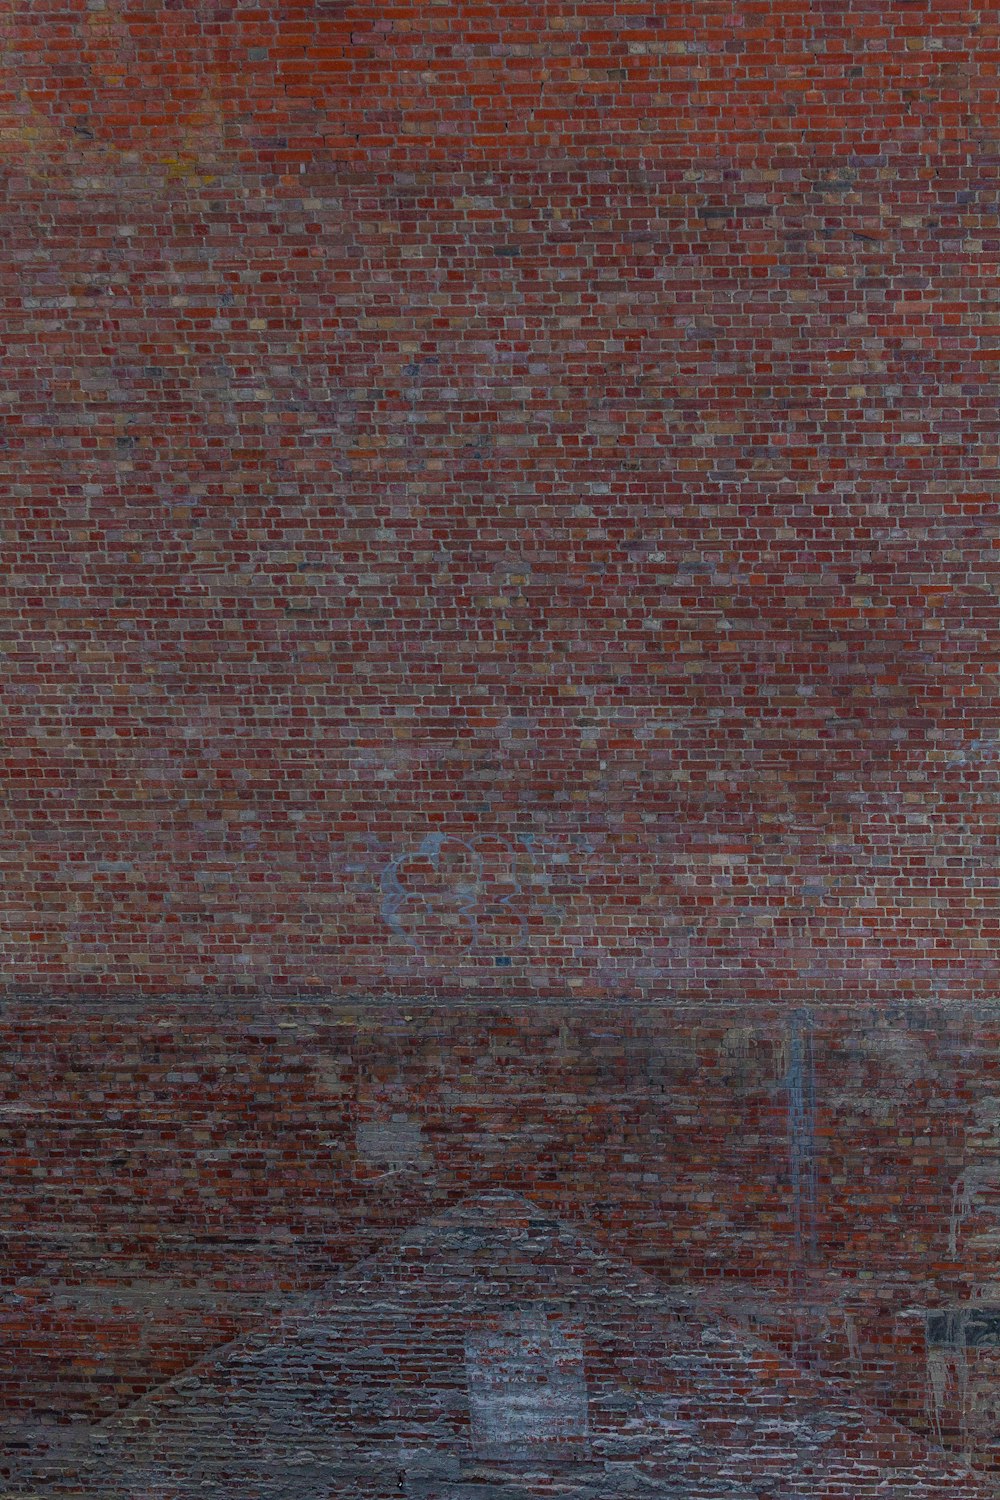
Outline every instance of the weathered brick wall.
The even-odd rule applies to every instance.
[[[5,1154],[7,1251],[2,1398],[10,1413],[10,1460],[39,1481],[119,1483],[132,1447],[113,1414],[139,1421],[169,1496],[193,1483],[178,1453],[156,1455],[160,1387],[185,1431],[202,1421],[200,1391],[222,1378],[239,1408],[240,1379],[219,1373],[213,1348],[236,1361],[282,1344],[286,1318],[308,1317],[389,1273],[408,1238],[503,1194],[610,1266],[666,1315],[679,1306],[798,1378],[814,1382],[809,1400],[848,1406],[873,1443],[903,1446],[877,1478],[918,1494],[908,1468],[940,1444],[990,1471],[1000,1458],[995,1400],[1000,1298],[995,1266],[1000,1189],[999,1021],[992,1010],[940,1006],[820,1012],[638,1006],[256,1003],[240,1005],[10,1006],[6,1018],[0,1133]],[[447,1378],[449,1401],[402,1445],[464,1461],[475,1395],[451,1349],[457,1330],[483,1324],[447,1304],[425,1338],[400,1315],[395,1337],[355,1328],[345,1360],[375,1359],[372,1391],[388,1380],[403,1406],[431,1379]],[[297,1359],[272,1391],[273,1420],[287,1429],[267,1463],[280,1465],[324,1430],[313,1396],[340,1431],[366,1376],[332,1375],[319,1355],[311,1375]],[[568,1294],[532,1284],[516,1298],[504,1288],[509,1251],[498,1247],[484,1272],[491,1315],[568,1317],[573,1339],[597,1326]],[[698,1407],[686,1482],[717,1483],[714,1416]],[[238,1422],[213,1407],[203,1436],[219,1466],[236,1462]],[[652,1420],[620,1368],[612,1405],[623,1419]],[[591,1406],[611,1401],[594,1344],[583,1360]],[[762,1462],[759,1494],[796,1495],[789,1485]],[[610,1300],[597,1322],[616,1328],[626,1313]],[[369,1462],[386,1464],[383,1427]]]
[[[364,4],[4,0],[0,33],[1,573],[0,987],[5,1473],[14,1493],[320,1500],[353,1493],[435,1500],[668,1495],[995,1494],[1000,1465],[999,1022],[992,1008],[1000,913],[997,325],[1000,21],[950,0],[890,6],[817,0]]]
[[[687,994],[694,998],[989,996],[995,938],[996,616],[996,16],[955,6],[593,4],[214,7],[72,3],[56,14],[10,0],[5,26],[4,213],[5,714],[4,960],[19,992],[235,992]]]

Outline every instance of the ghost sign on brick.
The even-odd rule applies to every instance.
[[[528,1457],[541,1453],[585,1451],[588,1443],[588,1408],[582,1344],[528,1313],[514,1329],[469,1336],[465,1345],[472,1440],[476,1453],[483,1458]]]

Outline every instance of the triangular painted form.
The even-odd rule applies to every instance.
[[[11,1492],[25,1496],[98,1496],[118,1500],[322,1500],[355,1495],[362,1500],[520,1500],[558,1494],[564,1500],[603,1500],[619,1496],[792,1500],[801,1497],[974,1500],[996,1493],[991,1486],[843,1388],[795,1366],[773,1348],[699,1310],[691,1293],[667,1293],[655,1278],[603,1250],[522,1196],[495,1192],[474,1197],[405,1231],[394,1244],[287,1307],[271,1327],[234,1341],[96,1430],[87,1453]],[[589,1405],[587,1441],[481,1456],[471,1434],[466,1352],[482,1335],[515,1331],[522,1315],[585,1347]]]

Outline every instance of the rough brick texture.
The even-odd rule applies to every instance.
[[[70,2],[58,13],[8,0],[3,128],[4,463],[6,468],[4,953],[10,985],[21,992],[443,992],[747,996],[988,996],[997,934],[996,503],[997,17],[951,4],[482,4],[212,6]]]
[[[0,10],[0,550],[0,976],[4,1478],[14,1495],[316,1500],[356,1494],[442,1500],[688,1496],[732,1500],[995,1495],[1000,1471],[1000,1014],[992,1010],[1000,923],[1000,508],[997,491],[1000,20],[954,0],[600,0],[221,3],[5,0]]]
[[[999,1461],[1000,1284],[995,1276],[1000,1194],[1000,1018],[990,1009],[925,1005],[877,1012],[651,1006],[257,1003],[9,1006],[6,1017],[0,1132],[6,1172],[3,1402],[9,1413],[8,1467],[16,1493],[193,1497],[201,1471],[211,1495],[296,1495],[385,1494],[386,1464],[424,1496],[464,1493],[466,1466],[506,1461],[534,1474],[539,1453],[584,1494],[644,1494],[638,1475],[712,1497],[741,1450],[748,1496],[799,1497],[793,1472],[818,1434],[774,1406],[797,1401],[827,1426],[812,1494],[986,1495]],[[681,1309],[723,1338],[725,1357],[711,1380],[651,1327]],[[524,1271],[518,1246],[527,1220],[561,1240],[557,1269]],[[468,1256],[426,1275],[417,1246],[441,1233]],[[728,1359],[766,1362],[738,1379],[719,1396]],[[553,1393],[524,1415],[523,1386],[531,1380]],[[284,1472],[303,1453],[318,1466],[311,1479]],[[246,1464],[261,1466],[260,1491],[246,1490]],[[696,1411],[675,1382],[693,1380]],[[976,1482],[953,1466],[974,1462]]]

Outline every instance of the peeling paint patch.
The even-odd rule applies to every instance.
[[[567,1449],[576,1451],[588,1444],[588,1404],[582,1344],[527,1313],[516,1332],[482,1334],[467,1339],[465,1349],[472,1435],[475,1451],[481,1458],[530,1457],[540,1452]]]
[[[404,1113],[394,1113],[390,1119],[363,1121],[358,1124],[356,1134],[356,1147],[361,1160],[375,1165],[398,1166],[421,1162],[424,1158],[424,1139],[419,1123]]]

